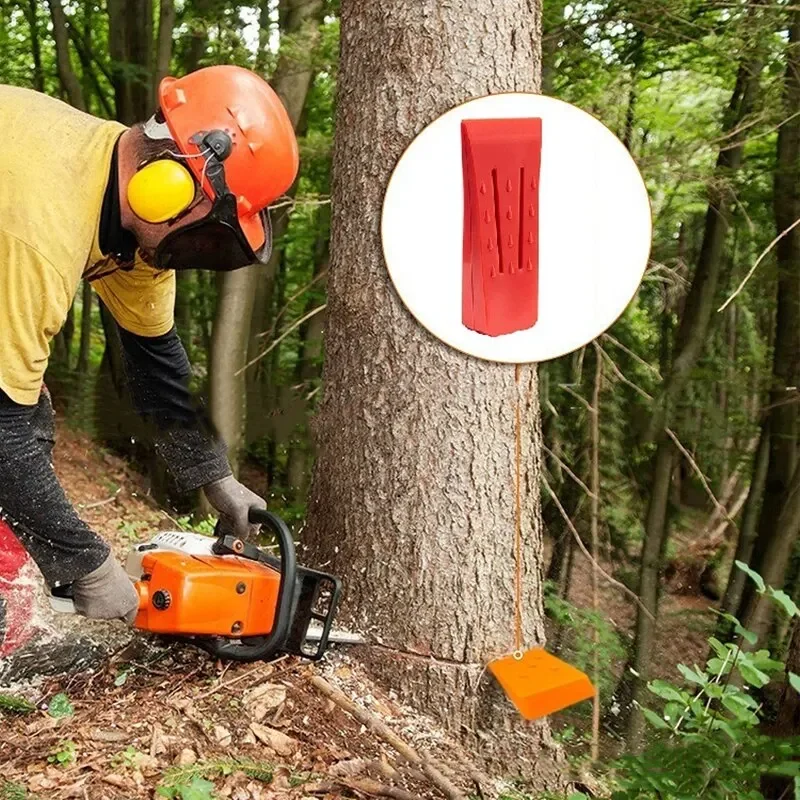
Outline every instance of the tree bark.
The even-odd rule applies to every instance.
[[[381,4],[344,0],[341,5],[341,50],[334,150],[333,213],[323,400],[318,422],[318,457],[313,479],[307,533],[311,553],[343,577],[348,590],[341,619],[382,642],[362,655],[407,700],[438,716],[454,734],[470,742],[486,760],[552,786],[557,774],[546,721],[523,725],[483,670],[488,659],[514,650],[514,548],[515,402],[520,399],[522,424],[521,499],[524,539],[522,630],[525,647],[543,643],[542,572],[542,532],[539,498],[541,436],[535,367],[521,367],[521,386],[516,387],[513,367],[474,359],[451,349],[417,325],[392,290],[381,253],[379,222],[384,191],[397,159],[416,134],[446,110],[473,97],[503,91],[536,91],[540,84],[540,5],[532,0],[460,0],[444,5],[431,0],[385,0]]]
[[[251,341],[251,324],[260,273],[270,268],[272,261],[264,266],[256,265],[223,275],[221,283],[213,335],[210,370],[211,391],[210,402],[211,417],[228,444],[231,457],[235,459],[243,444],[246,419],[247,378],[245,374],[235,375],[247,362],[248,349]],[[291,47],[282,46],[275,74],[270,84],[280,96],[295,129],[302,113],[311,80],[311,57],[319,39],[319,28],[323,6],[322,0],[290,0],[282,37],[291,37]]]
[[[33,60],[33,86],[37,91],[44,92],[45,88],[44,83],[44,75],[42,65],[38,18],[38,9],[39,5],[37,0],[28,0],[27,5],[23,5],[23,9],[30,28],[31,44],[31,49]]]
[[[66,93],[69,103],[78,109],[85,110],[86,107],[80,82],[72,67],[70,59],[68,25],[60,0],[48,0],[53,23],[53,33],[56,49],[57,68],[60,82]]]
[[[88,374],[89,366],[89,357],[91,342],[93,293],[91,285],[88,281],[84,281],[82,289],[82,304],[80,338],[80,343],[78,357],[76,365],[76,370],[80,375],[84,376]]]
[[[300,342],[293,384],[298,388],[293,388],[288,400],[292,407],[304,409],[303,424],[295,428],[287,456],[287,487],[294,499],[300,501],[305,497],[307,486],[307,467],[309,451],[308,430],[307,421],[311,413],[312,406],[307,396],[309,392],[310,384],[320,378],[320,358],[322,351],[322,338],[327,316],[322,312],[311,317],[299,328]],[[316,258],[313,279],[317,279],[329,266],[328,241],[324,240],[321,257]],[[319,305],[318,291],[324,288],[324,280],[319,280],[317,284],[317,292],[311,292],[304,308],[303,315],[310,313]]]
[[[796,228],[781,238],[776,247],[778,271],[772,382],[765,422],[769,431],[769,459],[757,535],[749,564],[776,588],[781,588],[793,542],[800,531],[800,516],[795,516],[790,510],[793,503],[792,490],[798,463],[798,400],[797,383],[800,378],[800,235]],[[793,11],[787,48],[784,93],[784,110],[788,118],[778,131],[774,192],[774,209],[777,231],[781,235],[800,215],[800,118],[794,116],[800,103],[800,13]],[[766,625],[769,605],[746,584],[738,611],[740,618],[747,619],[755,615]]]
[[[769,442],[769,428],[766,417],[762,424],[758,446],[754,457],[750,485],[744,508],[734,559],[749,564],[757,531],[759,511],[764,493],[770,449]],[[736,614],[739,608],[747,579],[745,573],[733,566],[730,572],[725,594],[720,609],[728,614]]]
[[[109,22],[109,50],[112,60],[112,75],[115,94],[117,119],[127,125],[146,119],[154,109],[152,79],[153,21],[153,0],[108,0],[107,6]]]
[[[245,378],[243,373],[235,374],[246,364],[247,339],[244,334],[249,328],[253,302],[252,277],[257,267],[251,266],[219,276],[216,313],[212,334],[210,370],[210,406],[212,420],[218,432],[227,445],[229,458],[233,471],[237,471],[239,457],[243,446],[243,435],[246,406]]]
[[[631,663],[634,669],[625,669],[617,693],[621,708],[620,721],[626,723],[628,747],[637,752],[643,745],[643,718],[636,704],[643,701],[656,630],[662,558],[669,534],[668,509],[674,447],[665,430],[674,419],[676,401],[687,383],[706,341],[723,263],[724,247],[733,198],[726,183],[743,162],[743,144],[728,145],[718,153],[715,175],[709,184],[704,233],[697,264],[675,339],[672,361],[661,392],[654,406],[645,441],[655,444],[655,449],[639,576],[639,594],[644,608],[638,607]],[[751,50],[743,55],[737,74],[737,79],[723,122],[723,133],[733,132],[752,111],[758,91],[763,62],[763,34],[757,30],[764,25],[758,14],[760,1],[750,3],[748,16],[756,32]]]
[[[554,94],[554,85],[556,61],[558,50],[562,43],[564,30],[564,14],[567,4],[566,0],[548,0],[543,6],[542,66],[541,89],[542,94],[550,95]]]
[[[158,31],[156,43],[156,52],[153,87],[153,96],[155,97],[161,80],[169,74],[173,40],[173,33],[176,15],[174,0],[160,0]]]

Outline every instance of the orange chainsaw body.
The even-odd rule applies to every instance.
[[[142,579],[136,582],[139,598],[139,610],[135,622],[135,628],[161,634],[237,637],[242,636],[263,636],[272,632],[279,595],[281,576],[277,571],[262,563],[236,556],[196,556],[174,551],[157,550],[142,557]]]

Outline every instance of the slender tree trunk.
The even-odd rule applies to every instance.
[[[315,315],[306,321],[300,328],[300,344],[294,379],[295,386],[299,388],[293,390],[289,400],[293,407],[305,408],[303,424],[295,428],[287,456],[287,488],[296,500],[301,500],[305,495],[307,484],[307,465],[310,446],[308,439],[308,426],[306,422],[311,412],[312,406],[307,397],[311,383],[319,379],[321,370],[322,336],[326,322],[326,316],[323,312]],[[327,239],[324,243],[323,258],[316,258],[313,279],[317,279],[329,267]],[[324,288],[324,281],[319,281],[316,286],[317,292],[311,292],[304,308],[303,315],[310,313],[319,305],[318,294],[319,290]]]
[[[633,153],[633,137],[636,114],[636,108],[638,97],[638,75],[644,51],[644,34],[640,28],[635,35],[631,55],[630,86],[621,141],[629,151]]]
[[[39,32],[38,13],[39,3],[35,0],[28,0],[27,4],[22,6],[30,28],[31,44],[31,49],[33,61],[33,86],[37,91],[44,92],[45,88],[44,83],[44,76],[41,57],[41,49]]]
[[[173,36],[176,14],[174,0],[160,0],[158,30],[156,44],[156,51],[153,88],[153,96],[155,97],[159,85],[162,79],[169,74],[172,52]]]
[[[216,315],[213,328],[211,348],[210,393],[210,405],[212,418],[217,430],[228,447],[228,455],[232,468],[236,472],[244,442],[243,435],[246,406],[245,380],[243,374],[235,374],[245,365],[247,341],[241,332],[246,329],[242,321],[249,322],[252,312],[251,273],[257,268],[252,266],[219,276]]]
[[[567,4],[566,0],[548,0],[543,6],[542,67],[541,94],[552,95],[554,92],[554,85],[556,62],[558,51],[563,39],[564,23],[564,14]]]
[[[438,716],[454,732],[509,769],[548,784],[555,774],[546,721],[524,726],[483,671],[485,661],[514,647],[514,573],[513,558],[515,447],[515,402],[520,401],[523,437],[521,504],[525,543],[523,625],[525,646],[543,642],[541,519],[538,498],[541,440],[535,368],[523,367],[518,388],[513,367],[473,359],[445,346],[416,323],[394,294],[381,255],[379,223],[383,195],[396,160],[416,134],[441,113],[470,98],[492,92],[537,90],[540,70],[540,6],[530,0],[460,0],[444,5],[433,0],[385,0],[379,4],[344,0],[341,5],[341,48],[334,155],[333,213],[324,399],[320,413],[318,458],[314,474],[307,530],[311,553],[344,578],[348,591],[341,619],[383,642],[382,648],[366,648],[365,658],[407,700]]]
[[[619,721],[626,722],[628,747],[636,752],[643,744],[643,718],[636,705],[643,700],[656,631],[661,565],[669,530],[668,517],[669,491],[675,447],[665,431],[673,423],[677,398],[685,387],[706,341],[721,271],[724,263],[724,245],[733,198],[725,183],[742,164],[743,146],[739,144],[721,149],[717,158],[716,173],[709,186],[709,200],[702,243],[695,272],[676,335],[670,370],[665,375],[662,391],[654,406],[646,437],[646,441],[656,443],[639,576],[639,593],[643,606],[638,608],[630,669],[624,670],[617,696],[622,709]],[[762,64],[763,35],[758,34],[752,52],[745,53],[738,70],[736,83],[725,116],[722,132],[729,133],[736,129],[753,109],[758,90]],[[753,26],[763,25],[758,14],[759,2],[751,2],[749,16]]]
[[[251,341],[251,325],[259,277],[265,267],[254,265],[241,270],[225,274],[222,279],[214,327],[210,371],[212,389],[210,407],[212,419],[228,444],[231,455],[235,458],[243,443],[247,412],[247,379],[244,373],[235,375],[247,362],[248,349]],[[289,0],[285,28],[281,35],[291,36],[291,46],[282,48],[272,85],[282,100],[295,129],[300,118],[306,99],[311,79],[311,57],[319,39],[319,28],[323,6],[322,0]]]
[[[598,576],[599,546],[599,521],[600,475],[599,459],[600,443],[600,399],[603,376],[603,360],[599,348],[595,348],[596,364],[594,385],[590,417],[591,461],[591,551],[593,560],[592,569],[592,607],[595,614],[599,614]],[[593,699],[591,753],[592,761],[597,762],[599,755],[600,721],[600,698],[598,690]],[[592,677],[595,687],[599,687],[600,664],[599,636],[597,625],[593,629],[593,641],[594,645]]]
[[[776,588],[781,588],[792,546],[800,530],[800,518],[791,511],[793,505],[792,488],[798,465],[798,399],[797,384],[800,379],[800,234],[795,228],[779,241],[776,248],[778,271],[772,384],[766,423],[769,428],[769,460],[757,536],[749,564]],[[774,210],[778,233],[784,233],[800,215],[800,119],[794,115],[800,103],[800,12],[794,10],[791,17],[790,35],[786,53],[786,69],[784,93],[784,109],[788,119],[778,131],[774,194]],[[765,626],[769,618],[768,605],[746,584],[738,611],[741,619],[757,616]]]
[[[53,34],[56,46],[56,56],[59,79],[70,104],[83,111],[86,107],[80,82],[72,67],[69,48],[69,35],[67,29],[67,20],[60,0],[49,0],[49,4],[53,23]]]
[[[112,60],[112,73],[116,104],[117,120],[129,125],[147,118],[154,109],[152,85],[153,15],[153,0],[108,0],[107,6],[109,22],[109,50]]]
[[[757,531],[758,518],[765,487],[770,450],[769,441],[769,426],[766,416],[762,426],[757,449],[754,457],[750,485],[744,507],[734,559],[749,564]],[[736,614],[739,608],[747,578],[745,574],[734,566],[730,572],[726,591],[721,604],[721,610],[730,614]]]
[[[89,281],[84,281],[82,289],[82,308],[79,351],[76,366],[76,371],[82,376],[87,376],[89,369],[89,356],[91,344],[92,317],[93,292]]]

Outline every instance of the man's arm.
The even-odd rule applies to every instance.
[[[156,431],[156,451],[165,461],[180,492],[188,492],[231,475],[225,445],[215,435],[202,407],[194,402],[189,389],[190,367],[185,351],[175,328],[162,336],[146,337],[134,334],[117,325],[121,342],[129,391],[135,409]]]
[[[215,434],[202,407],[194,402],[189,389],[190,367],[186,354],[175,328],[160,336],[146,337],[132,333],[118,325],[129,389],[134,407],[141,416],[156,428],[156,450],[165,461],[180,491],[187,492],[202,487],[210,503],[219,513],[226,526],[240,536],[248,536],[253,532],[246,519],[250,506],[266,507],[264,501],[232,477],[224,444]]]
[[[48,394],[43,390],[36,406],[19,405],[0,391],[0,517],[4,518],[36,563],[50,588],[58,584],[70,584],[75,611],[88,617],[104,619],[123,619],[130,624],[134,621],[139,603],[138,595],[124,570],[110,552],[109,546],[80,519],[67,498],[56,476],[51,460],[54,437],[54,417]]]
[[[49,585],[72,582],[98,568],[109,556],[109,547],[78,516],[61,487],[51,462],[54,431],[51,405],[47,394],[43,392],[37,405],[27,406],[16,403],[0,391],[0,515],[7,520],[18,537],[39,567]]]

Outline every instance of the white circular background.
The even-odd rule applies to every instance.
[[[451,109],[422,131],[403,154],[391,178],[383,204],[382,235],[385,260],[398,293],[416,319],[433,334],[456,349],[489,360],[520,363],[548,360],[581,347],[612,325],[634,296],[647,265],[651,236],[650,205],[642,177],[626,148],[605,126],[589,114],[565,102],[539,95],[515,93],[487,96]],[[460,124],[463,119],[537,117],[542,118],[542,147],[539,198],[539,320],[529,329],[495,337],[480,334],[463,326],[461,318],[463,191]]]

